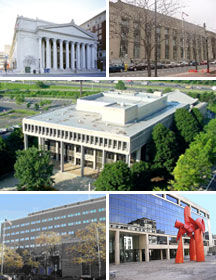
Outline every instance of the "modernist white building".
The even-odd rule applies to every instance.
[[[50,150],[52,155],[55,160],[60,161],[60,169],[64,172],[64,163],[68,162],[72,164],[81,166],[81,177],[83,174],[84,166],[99,170],[103,168],[105,163],[111,163],[120,160],[130,164],[141,159],[141,153],[145,153],[145,146],[151,136],[153,127],[158,123],[162,123],[168,127],[172,124],[174,112],[179,108],[189,108],[197,105],[199,101],[177,91],[163,96],[158,92],[152,94],[133,92],[120,92],[110,91],[89,96],[78,99],[76,104],[56,110],[23,119],[23,130],[26,149],[28,146],[28,136],[34,136],[38,137],[40,146],[44,149]]]
[[[32,19],[21,16],[18,16],[16,21],[14,35],[10,55],[10,66],[17,72],[24,72],[26,66],[30,66],[32,71],[35,70],[40,73],[44,73],[44,69],[50,69],[51,73],[61,72],[66,71],[70,72],[80,70],[89,70],[96,69],[97,55],[97,38],[95,34],[85,30],[75,24],[73,20],[69,23],[65,24],[57,24],[37,19]]]

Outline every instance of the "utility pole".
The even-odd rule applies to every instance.
[[[155,77],[157,77],[157,49],[158,45],[157,34],[157,0],[155,0]]]
[[[206,24],[205,22],[203,26],[204,26],[205,39],[206,45],[206,50],[207,64],[207,73],[211,72],[210,71],[209,60],[208,45],[208,38],[206,30]]]

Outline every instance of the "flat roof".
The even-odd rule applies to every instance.
[[[186,94],[182,93],[176,95],[176,92],[174,92],[169,94],[168,101],[166,106],[160,110],[155,112],[140,120],[136,120],[132,122],[128,123],[124,125],[115,124],[103,121],[100,113],[80,111],[76,110],[76,106],[75,104],[59,109],[38,115],[32,116],[24,119],[24,122],[30,120],[37,122],[41,122],[41,125],[46,125],[51,126],[52,124],[60,127],[61,125],[64,129],[71,128],[80,129],[88,131],[94,131],[106,133],[112,135],[118,135],[127,137],[131,137],[159,122],[163,120],[170,115],[175,113],[178,108],[183,108],[186,106],[190,105],[197,100],[190,98],[190,103]],[[113,98],[109,99],[108,97],[99,97],[101,102],[109,101],[116,103]],[[94,96],[88,96],[94,100]],[[182,100],[185,95],[185,103]],[[153,94],[151,98],[155,98]],[[182,102],[178,102],[180,98]],[[129,101],[126,102],[131,102],[131,100]]]

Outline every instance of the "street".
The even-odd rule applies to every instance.
[[[53,74],[25,74],[7,73],[7,74],[4,72],[0,73],[0,77],[14,77],[18,78],[25,77],[32,77],[36,78],[47,77],[51,78],[60,77],[71,77],[69,78],[78,77],[106,77],[106,73],[105,71],[99,72],[101,71],[95,71],[97,72],[93,72],[71,73]]]
[[[202,66],[198,66],[198,73],[190,72],[188,71],[192,71],[195,70],[195,67],[193,66],[179,67],[163,69],[158,69],[158,77],[172,77],[176,76],[177,77],[181,77],[183,74],[186,78],[188,76],[189,78],[192,74],[193,77],[199,76],[198,77],[203,74],[206,75],[203,71],[207,69],[207,66],[205,65],[200,65]],[[143,70],[145,71],[134,71],[122,72],[110,73],[110,77],[148,77],[148,73],[147,70]],[[210,71],[212,71],[216,70],[216,68],[215,66],[211,66],[210,69]],[[151,72],[152,77],[154,77],[154,70],[152,70],[152,74]],[[216,77],[216,74],[210,74],[210,76],[215,77]]]

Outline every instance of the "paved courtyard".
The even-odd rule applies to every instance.
[[[173,259],[169,261],[165,260],[161,261],[152,261],[148,263],[144,262],[140,263],[128,263],[117,265],[110,264],[110,272],[115,272],[116,275],[115,280],[195,280],[216,280],[216,256],[207,256],[205,262],[201,263],[195,262],[191,262],[187,259],[184,264],[175,264],[175,260]]]

